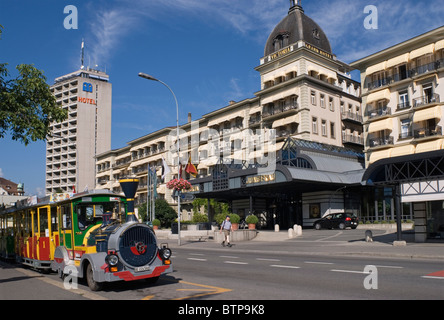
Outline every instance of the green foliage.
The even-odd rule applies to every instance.
[[[177,217],[177,213],[168,203],[165,199],[155,199],[155,218],[160,221],[162,227],[170,227]],[[142,221],[146,222],[148,218],[146,202],[138,207],[138,213],[139,217]]]
[[[248,217],[247,215],[246,222],[248,224],[257,224],[259,220],[257,216],[253,215],[249,215]]]
[[[215,214],[214,218],[217,224],[221,225],[224,220],[225,220],[226,216],[226,214],[220,213],[216,215]]]
[[[153,226],[160,226],[161,224],[160,220],[158,219],[154,219],[152,222]]]
[[[49,86],[46,82],[46,78],[43,73],[32,65],[21,64],[16,67],[19,73],[17,79],[8,79],[9,75],[6,62],[0,65],[0,138],[4,138],[7,133],[11,133],[12,139],[23,143],[27,145],[32,141],[45,140],[50,133],[49,126],[52,121],[61,122],[65,120],[68,115],[67,111],[57,106],[55,98],[52,94]]]
[[[200,212],[195,212],[194,214],[193,212],[193,217],[192,222],[195,223],[203,223],[208,222],[208,216],[206,214],[198,213]]]
[[[239,223],[240,221],[240,216],[234,213],[230,213],[232,214],[229,214],[231,223]]]

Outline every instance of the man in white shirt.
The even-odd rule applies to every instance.
[[[221,226],[220,233],[221,233],[223,229],[224,233],[224,241],[222,242],[222,246],[225,246],[225,242],[226,242],[228,247],[229,247],[233,246],[230,243],[230,232],[234,230],[232,228],[232,224],[230,221],[230,217],[227,215]]]

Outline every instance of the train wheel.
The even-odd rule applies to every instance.
[[[86,273],[86,277],[87,283],[89,287],[92,291],[98,291],[102,289],[103,285],[102,283],[96,282],[93,278],[93,269],[91,264],[88,264]]]

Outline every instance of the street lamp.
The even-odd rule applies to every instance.
[[[176,96],[173,91],[167,84],[160,80],[152,76],[145,73],[140,72],[138,75],[140,77],[148,80],[160,82],[162,84],[167,87],[172,94],[175,100],[176,106],[176,114],[177,126],[176,124],[177,132],[177,147],[178,175],[179,175],[180,168],[179,170],[180,162],[180,155],[179,150],[180,152],[179,133],[179,111],[178,102]],[[178,206],[178,243],[179,247],[181,245],[180,228],[181,215],[180,202],[180,193],[177,198]]]

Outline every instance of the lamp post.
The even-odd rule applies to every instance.
[[[162,84],[167,87],[172,94],[175,100],[176,106],[176,114],[177,142],[177,147],[178,175],[179,175],[180,168],[179,170],[180,163],[180,155],[179,150],[180,152],[179,133],[179,111],[178,102],[176,96],[171,88],[164,82],[152,76],[145,73],[140,72],[138,75],[140,77],[148,80],[160,82]],[[180,202],[180,194],[179,192],[177,200],[178,206],[178,243],[179,247],[181,245],[180,228],[181,215]]]

